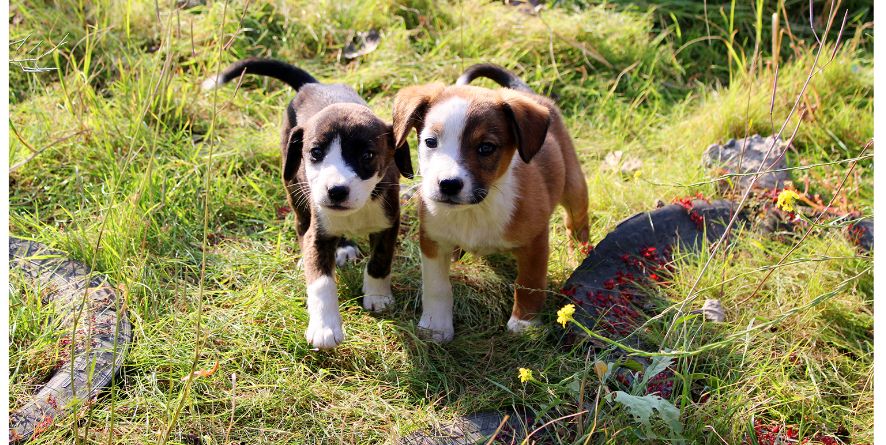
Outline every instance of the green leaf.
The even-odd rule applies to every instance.
[[[648,436],[655,437],[657,436],[653,430],[650,419],[656,411],[659,417],[669,427],[672,437],[681,438],[683,427],[680,421],[680,410],[668,401],[656,395],[636,396],[631,395],[622,391],[615,391],[612,396],[612,400],[624,406],[633,417],[635,421],[639,422],[644,432]]]

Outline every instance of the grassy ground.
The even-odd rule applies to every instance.
[[[452,267],[456,301],[456,340],[442,347],[417,339],[414,326],[420,312],[416,206],[404,210],[405,229],[394,267],[395,311],[378,317],[360,309],[361,267],[346,268],[338,273],[348,340],[333,352],[311,351],[305,341],[304,285],[295,265],[300,255],[279,178],[278,133],[282,109],[293,92],[276,82],[252,79],[209,95],[198,90],[200,81],[227,63],[246,56],[272,56],[299,64],[321,79],[354,85],[379,115],[389,119],[394,93],[406,85],[436,80],[451,81],[472,62],[495,62],[514,69],[536,89],[558,97],[589,182],[592,240],[599,241],[619,220],[680,196],[716,193],[699,159],[709,144],[754,133],[769,134],[786,119],[812,65],[815,46],[805,1],[766,2],[759,19],[752,4],[680,1],[653,2],[560,2],[533,17],[501,3],[370,0],[353,2],[222,2],[185,9],[133,1],[12,2],[10,36],[12,58],[25,59],[62,45],[28,66],[53,68],[36,74],[11,64],[11,165],[27,161],[10,174],[10,233],[42,241],[106,272],[124,290],[135,339],[118,385],[75,419],[68,418],[40,436],[34,443],[156,443],[227,443],[378,443],[479,410],[526,406],[542,422],[584,410],[601,390],[584,348],[564,349],[551,340],[561,332],[553,313],[564,301],[552,298],[544,328],[519,337],[504,332],[515,265],[508,256],[467,257]],[[800,237],[774,240],[747,230],[705,270],[693,308],[704,298],[720,298],[726,306],[729,322],[716,326],[682,318],[666,347],[692,349],[726,338],[725,345],[674,361],[680,378],[671,401],[679,409],[687,443],[746,443],[754,423],[797,427],[801,436],[836,435],[845,443],[872,442],[872,258],[846,242],[843,226],[825,219],[751,299],[755,286]],[[834,60],[816,72],[787,131],[801,124],[789,159],[795,165],[814,167],[792,172],[797,186],[828,201],[845,175],[843,209],[873,214],[873,162],[866,157],[847,175],[873,131],[872,2],[849,1],[846,29]],[[10,299],[12,407],[19,406],[63,351],[55,345],[47,310],[38,308],[39,294],[20,286]],[[554,443],[640,443],[644,429],[615,403],[599,401],[597,415],[559,421]],[[680,255],[674,278],[654,292],[676,303],[687,297],[709,254]],[[581,260],[567,253],[562,218],[557,214],[550,268],[551,290],[557,289]],[[383,41],[375,52],[349,63],[338,55],[355,30],[380,29]],[[616,149],[643,160],[643,167],[630,177],[600,169],[605,155]],[[778,87],[774,95],[770,16],[775,10],[790,20],[780,45]],[[198,370],[220,366],[214,374],[184,385],[196,353]],[[815,1],[818,36],[823,34],[828,8]],[[516,374],[519,367],[532,368],[537,381],[522,385]],[[692,388],[702,388],[709,395],[700,401]]]

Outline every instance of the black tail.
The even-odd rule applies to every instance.
[[[315,78],[305,71],[292,65],[278,60],[257,58],[248,58],[232,64],[217,76],[210,78],[203,82],[203,89],[208,90],[222,85],[240,77],[244,73],[271,77],[284,82],[296,90],[300,89],[305,84],[318,82]]]
[[[493,64],[477,64],[469,67],[465,71],[456,81],[456,85],[468,85],[475,79],[479,77],[486,77],[507,88],[531,93],[535,93],[528,85],[515,75],[503,67]]]

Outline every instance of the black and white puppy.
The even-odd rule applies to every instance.
[[[271,77],[285,82],[297,91],[285,111],[282,134],[282,175],[289,202],[295,212],[307,287],[308,326],[305,336],[310,345],[323,349],[335,347],[344,340],[335,279],[335,266],[356,253],[354,245],[344,237],[369,235],[372,250],[363,279],[363,308],[373,311],[385,310],[393,301],[390,273],[399,226],[399,176],[413,177],[408,145],[395,147],[392,126],[378,118],[352,88],[341,84],[322,84],[302,69],[276,60],[250,58],[232,64],[219,75],[204,82],[203,89],[210,89],[236,79],[245,73]]]

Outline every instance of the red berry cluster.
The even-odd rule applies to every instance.
[[[583,242],[580,249],[581,253],[585,256],[589,255],[593,250],[594,250],[595,246],[589,242]]]
[[[669,369],[667,369],[652,378],[647,382],[646,393],[648,395],[658,395],[663,398],[669,399],[673,393],[674,386],[673,375]]]
[[[808,444],[839,445],[843,443],[833,436],[823,434],[819,432],[810,437],[806,437],[799,441],[799,431],[796,426],[790,425],[783,426],[778,424],[764,424],[761,420],[757,419],[754,424],[754,433],[756,437],[756,443],[760,445],[770,445],[797,444],[804,445]],[[742,443],[746,445],[752,443],[747,437]]]
[[[700,191],[693,197],[674,198],[674,203],[679,205],[686,210],[691,220],[695,225],[698,230],[703,230],[704,226],[704,217],[694,209],[693,199],[702,200],[708,202],[708,200]]]
[[[775,424],[764,424],[761,420],[757,419],[754,424],[754,432],[756,439],[756,443],[760,445],[779,445],[787,443],[796,443],[799,437],[797,429],[791,426],[782,427],[781,425]],[[748,445],[753,442],[747,438],[743,443]]]
[[[32,437],[35,438],[47,431],[54,421],[53,417],[49,415],[45,415],[43,419],[35,425]]]
[[[637,269],[650,280],[656,283],[660,283],[664,281],[661,274],[663,272],[669,271],[672,265],[670,264],[671,252],[670,246],[665,247],[660,254],[655,246],[650,246],[640,250],[639,258],[626,255],[621,256],[623,261],[629,268]],[[631,281],[633,281],[633,274],[627,273]]]

